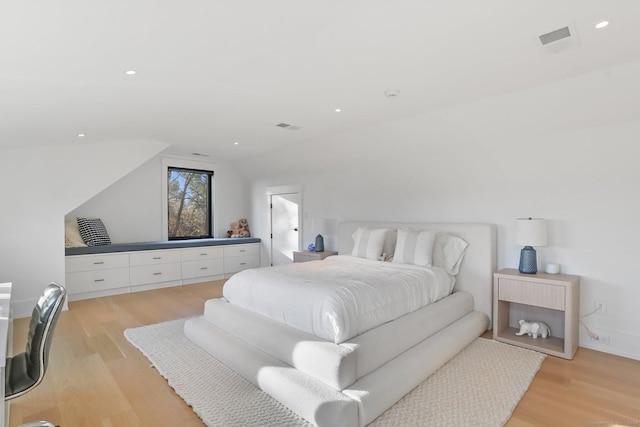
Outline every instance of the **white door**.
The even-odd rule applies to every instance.
[[[299,225],[300,203],[301,195],[297,193],[271,194],[270,198],[271,216],[271,265],[278,265],[293,263],[293,252],[299,250],[299,241],[300,235]]]

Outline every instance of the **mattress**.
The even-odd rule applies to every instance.
[[[233,305],[222,299],[209,300],[205,304],[203,319],[261,351],[305,373],[337,390],[342,390],[417,344],[473,311],[473,297],[467,292],[456,292],[446,298],[371,330],[340,344],[336,344]]]
[[[223,291],[224,296],[230,303],[334,343],[340,343],[441,299],[450,294],[455,280],[441,268],[375,261],[346,255],[338,255],[319,261],[247,270],[236,274],[226,282]]]

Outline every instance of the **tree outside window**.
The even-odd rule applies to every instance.
[[[168,172],[168,236],[170,240],[197,238],[208,238],[213,237],[212,230],[211,187],[213,172],[208,171],[169,167]]]

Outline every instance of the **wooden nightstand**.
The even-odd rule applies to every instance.
[[[332,251],[314,252],[304,251],[294,251],[294,263],[300,262],[304,262],[318,260],[322,260],[330,256],[339,254],[338,252]]]
[[[579,317],[579,276],[560,274],[520,274],[517,269],[505,269],[494,274],[493,336],[495,340],[523,347],[568,359],[572,359],[578,347]],[[527,335],[519,336],[514,335],[519,331],[519,319],[530,321],[540,321],[546,323],[551,331],[551,337],[544,339],[540,337],[535,339]]]

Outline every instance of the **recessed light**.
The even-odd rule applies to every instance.
[[[340,112],[343,111],[339,108],[336,108],[335,111],[336,112]]]
[[[600,29],[607,27],[609,24],[609,22],[607,21],[602,21],[595,25],[595,28]]]
[[[237,145],[235,146],[239,145],[239,142],[234,142],[234,145]]]
[[[136,73],[136,71],[134,70],[129,70],[125,71],[125,74],[130,75],[135,75]]]
[[[76,136],[80,138],[86,137],[85,136],[85,134],[81,133],[80,133]]]

